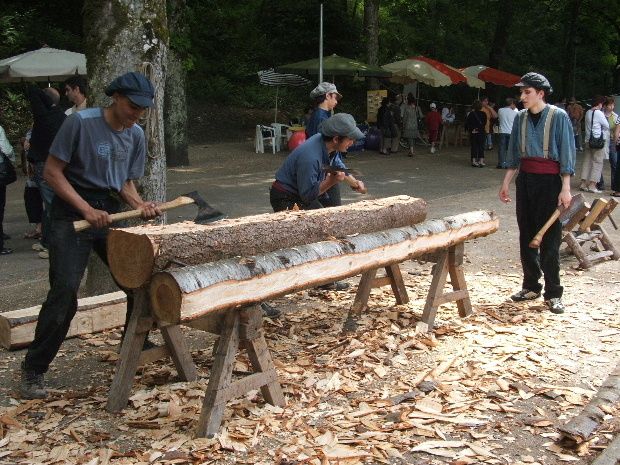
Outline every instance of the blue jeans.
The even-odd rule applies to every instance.
[[[50,215],[52,203],[55,193],[43,177],[45,162],[34,162],[34,174],[32,178],[39,189],[44,206],[44,212],[42,218],[42,231],[41,244],[47,248],[49,244]]]
[[[88,258],[93,249],[107,265],[106,242],[108,229],[89,229],[78,233],[74,230],[73,221],[83,218],[59,197],[55,197],[50,211],[49,248],[49,275],[50,289],[39,314],[33,343],[29,347],[25,359],[25,368],[40,373],[45,373],[58,352],[66,336],[73,318],[77,310],[77,296],[80,284],[88,263]],[[109,197],[98,200],[85,199],[94,208],[107,211],[111,213],[118,210],[118,202]],[[132,296],[128,294],[128,309],[132,304]]]
[[[506,158],[510,138],[510,134],[501,133],[499,134],[498,149],[498,167],[505,168],[507,167],[506,164],[507,163]]]

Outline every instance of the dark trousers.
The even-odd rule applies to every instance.
[[[49,240],[49,231],[51,227],[51,213],[52,202],[54,198],[54,192],[47,182],[44,179],[43,175],[45,162],[36,162],[34,165],[34,174],[33,179],[39,189],[40,194],[44,205],[44,211],[42,219],[42,231],[41,244],[47,249]]]
[[[89,229],[80,233],[75,232],[72,222],[82,217],[58,197],[54,197],[50,214],[49,245],[49,274],[50,290],[39,314],[33,343],[29,347],[25,359],[25,368],[40,373],[45,373],[53,360],[66,336],[77,309],[77,296],[80,284],[88,263],[88,258],[93,249],[107,265],[106,243],[107,229]],[[118,211],[118,202],[109,197],[96,200],[84,198],[94,208],[107,211],[111,213]],[[128,293],[128,310],[132,305],[132,295]]]
[[[561,240],[561,225],[559,221],[555,222],[544,235],[539,249],[530,248],[528,244],[557,208],[559,195],[562,183],[560,176],[547,174],[535,174],[519,172],[516,181],[516,211],[519,230],[520,255],[523,272],[523,288],[538,292],[542,291],[542,286],[539,281],[544,274],[544,296],[545,300],[562,297],[563,288],[560,284],[560,274],[559,251]]]
[[[293,209],[296,204],[299,209],[304,210],[326,208],[340,205],[340,192],[338,188],[337,192],[338,198],[335,199],[330,196],[325,196],[319,199],[316,199],[311,202],[304,202],[301,197],[295,194],[281,191],[271,187],[270,190],[270,203],[275,213],[276,212]],[[327,193],[331,194],[331,189]],[[333,187],[339,187],[337,185]]]
[[[472,161],[476,159],[484,159],[484,151],[485,135],[482,131],[482,133],[470,133],[470,143],[471,157]]]
[[[3,222],[5,209],[6,199],[6,184],[0,184],[0,250],[4,249],[4,238]]]

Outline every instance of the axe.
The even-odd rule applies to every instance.
[[[572,196],[571,202],[568,208],[564,208],[563,206],[559,206],[553,213],[548,220],[530,242],[529,245],[530,248],[538,248],[544,235],[551,226],[552,226],[558,218],[563,226],[569,222],[573,215],[574,215],[585,205],[585,197],[580,193]]]
[[[194,203],[198,206],[198,212],[194,222],[201,224],[212,222],[223,218],[224,214],[211,206],[199,195],[196,190],[178,197],[170,202],[163,203],[158,206],[160,210],[164,211],[187,205]],[[111,214],[109,215],[113,223],[121,220],[137,218],[141,216],[142,210],[132,210]],[[75,231],[78,232],[91,228],[91,224],[85,220],[80,220],[73,223]]]
[[[344,181],[353,189],[357,189],[358,185],[358,181],[353,176],[357,176],[361,175],[361,172],[355,169],[347,169],[339,168],[328,165],[323,165],[321,168],[324,172],[332,174],[336,174],[340,172],[344,172],[346,174],[351,176],[345,176]],[[364,191],[360,192],[364,194],[367,193],[367,189],[365,187]]]

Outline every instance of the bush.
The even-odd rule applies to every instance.
[[[4,129],[10,142],[17,148],[20,138],[25,136],[26,132],[32,127],[32,118],[29,104],[23,92],[6,88],[0,91],[0,124]]]

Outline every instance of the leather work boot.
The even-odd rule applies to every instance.
[[[21,369],[21,376],[20,393],[23,399],[41,399],[46,398],[48,394],[44,384],[44,374],[38,374],[31,370],[27,370],[25,367],[24,362],[22,362]]]

